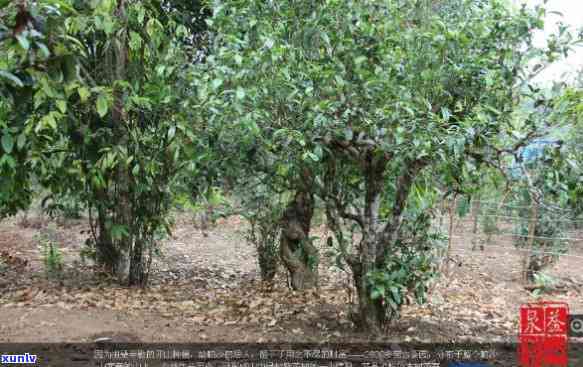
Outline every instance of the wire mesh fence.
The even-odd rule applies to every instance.
[[[475,258],[485,262],[505,262],[508,271],[522,273],[523,280],[531,280],[536,271],[558,270],[579,275],[583,265],[583,218],[568,210],[557,209],[557,205],[547,205],[534,203],[530,205],[515,205],[503,202],[474,200],[460,213],[459,204],[453,201],[445,203],[435,214],[432,224],[434,231],[446,234],[447,248],[443,254],[444,260],[456,255]]]

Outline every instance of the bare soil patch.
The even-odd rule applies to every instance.
[[[348,274],[334,267],[322,247],[321,288],[313,291],[295,292],[287,289],[285,276],[281,271],[274,285],[268,286],[259,280],[254,249],[245,242],[242,235],[245,224],[239,217],[222,220],[206,237],[193,227],[187,217],[179,216],[173,236],[164,243],[161,257],[156,259],[151,277],[151,286],[146,289],[131,289],[120,286],[113,280],[97,276],[90,265],[80,263],[78,254],[88,229],[83,221],[73,222],[64,227],[56,227],[56,235],[63,251],[66,265],[61,280],[47,280],[44,274],[39,248],[34,236],[46,226],[22,228],[16,219],[0,222],[0,253],[10,254],[12,261],[4,259],[0,271],[0,342],[28,342],[91,341],[104,336],[121,341],[162,342],[189,342],[217,341],[240,342],[351,342],[372,340],[369,335],[356,332],[348,316],[348,303],[352,297]],[[518,325],[518,310],[521,304],[535,300],[519,281],[520,255],[500,239],[483,251],[471,251],[471,235],[462,225],[452,246],[454,259],[448,273],[437,281],[426,305],[409,305],[404,308],[402,317],[380,341],[411,341],[434,342],[459,341],[515,341]],[[562,286],[544,297],[550,300],[569,302],[572,313],[583,313],[583,250],[576,246],[571,253],[581,257],[564,257],[551,271]],[[317,228],[313,234],[326,238],[325,228]]]

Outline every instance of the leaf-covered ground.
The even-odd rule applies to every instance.
[[[90,341],[102,336],[121,341],[197,341],[262,342],[276,341],[319,342],[370,341],[370,335],[355,332],[348,316],[348,304],[352,296],[348,275],[332,266],[334,260],[324,257],[321,264],[321,288],[315,291],[295,292],[287,289],[285,276],[281,270],[274,286],[270,287],[258,280],[254,251],[243,239],[244,222],[237,218],[221,221],[205,238],[186,216],[180,216],[172,238],[165,243],[162,256],[155,261],[151,286],[143,291],[121,287],[115,281],[95,274],[92,268],[79,262],[79,249],[88,229],[81,221],[58,226],[37,220],[24,226],[21,219],[0,222],[0,341]],[[488,246],[485,251],[470,251],[469,235],[460,227],[452,251],[454,259],[447,274],[434,283],[428,305],[411,305],[404,308],[402,317],[382,340],[438,342],[454,340],[493,341],[514,341],[517,330],[519,305],[534,299],[518,280],[520,255],[507,248]],[[572,313],[583,313],[583,258],[564,258],[552,271],[559,283],[554,291],[545,295],[546,299],[569,302]],[[48,280],[44,274],[36,234],[50,232],[50,236],[61,244],[66,264],[62,279]],[[583,248],[576,246],[572,253],[583,257]],[[317,228],[314,235],[326,236],[325,229]]]

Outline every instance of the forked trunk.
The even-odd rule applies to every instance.
[[[358,310],[353,316],[353,320],[360,329],[373,334],[382,334],[398,310],[392,310],[385,302],[382,296],[373,299],[372,285],[368,281],[367,276],[376,270],[382,269],[386,263],[386,258],[394,248],[394,244],[398,242],[402,224],[404,220],[404,212],[408,196],[416,176],[426,163],[422,161],[416,161],[404,168],[402,174],[398,176],[396,183],[396,192],[390,219],[386,224],[381,225],[381,203],[386,165],[381,157],[374,157],[371,152],[365,161],[364,169],[366,180],[365,185],[366,189],[363,215],[360,220],[363,236],[359,249],[358,256],[350,256],[347,260],[352,269],[354,282],[358,297]]]

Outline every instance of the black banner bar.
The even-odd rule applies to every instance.
[[[422,344],[404,343],[382,344],[377,343],[365,344],[241,344],[222,344],[216,343],[194,344],[173,344],[119,343],[99,342],[82,344],[78,343],[50,344],[0,344],[0,366],[9,365],[87,367],[444,367],[468,367],[517,366],[516,357],[517,344]],[[570,343],[569,354],[576,361],[583,363],[583,344]]]

